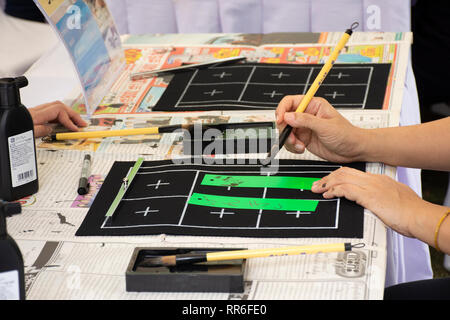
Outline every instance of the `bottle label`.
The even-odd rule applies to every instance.
[[[33,130],[28,131],[14,136],[10,136],[8,139],[9,152],[12,187],[17,187],[33,181],[37,179],[37,174],[35,158],[35,152],[33,134]]]
[[[17,270],[5,272],[0,273],[0,300],[20,300],[19,274]]]

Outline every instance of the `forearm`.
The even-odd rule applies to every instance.
[[[435,236],[439,222],[450,208],[434,204],[424,201],[424,208],[417,208],[410,225],[410,231],[414,237],[421,240],[434,247],[436,247]],[[441,251],[450,254],[450,214],[442,222],[438,231],[437,243]]]
[[[450,171],[450,116],[443,119],[418,125],[401,127],[386,128],[363,130],[362,150],[361,161],[380,162],[395,166],[401,166],[428,169],[446,171]]]

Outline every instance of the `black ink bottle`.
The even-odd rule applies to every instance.
[[[38,181],[35,144],[34,140],[33,121],[27,108],[21,104],[19,89],[28,85],[27,79],[24,76],[15,78],[4,78],[0,79],[0,198],[7,201],[13,201],[33,194],[38,191]]]
[[[22,255],[18,246],[14,239],[9,236],[7,232],[6,221],[6,217],[22,212],[20,203],[10,203],[0,200],[0,300],[25,300],[24,264]]]

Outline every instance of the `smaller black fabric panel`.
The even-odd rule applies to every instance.
[[[236,65],[216,67],[186,71],[175,75],[162,96],[153,109],[153,111],[172,111],[237,110],[275,109],[282,98],[286,95],[305,94],[324,65],[262,64],[248,63]],[[385,97],[391,64],[336,64],[330,72],[315,95],[324,98],[337,108],[372,109],[382,109]]]

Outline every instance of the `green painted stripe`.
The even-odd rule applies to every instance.
[[[265,188],[263,187],[272,188],[277,188],[296,189],[311,190],[312,183],[321,179],[319,178],[300,177],[282,176],[247,176],[225,175],[206,174],[201,183],[203,185],[215,186],[230,187],[244,187]]]
[[[311,212],[315,211],[318,204],[318,200],[290,199],[263,198],[240,197],[221,196],[197,193],[193,193],[190,198],[188,203],[190,204],[203,206],[223,208],[248,209],[278,210],[281,211],[304,211]]]
[[[123,182],[120,188],[120,189],[113,202],[108,210],[106,214],[106,217],[110,217],[113,215],[119,204],[126,192],[128,188],[127,189],[124,184]],[[130,186],[134,178],[142,164],[144,160],[144,158],[138,158],[132,169],[128,174],[126,178],[127,178],[128,182],[128,187]]]

